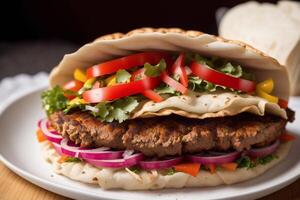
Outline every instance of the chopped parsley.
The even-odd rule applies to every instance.
[[[238,168],[245,168],[250,169],[256,167],[258,165],[265,165],[274,160],[278,158],[278,156],[272,154],[264,157],[253,159],[247,156],[243,156],[239,158],[236,162],[238,164]]]
[[[64,96],[64,92],[62,88],[58,86],[55,86],[54,88],[44,91],[41,96],[42,98],[42,103],[43,107],[48,115],[49,115],[55,112],[55,111],[64,110],[67,106],[68,99]]]
[[[134,167],[130,167],[129,170],[137,174],[141,173],[141,168],[137,166],[132,166]]]
[[[166,172],[166,175],[172,175],[176,173],[176,170],[172,167],[173,168],[168,168]]]
[[[156,65],[152,65],[148,63],[145,63],[144,66],[145,71],[144,74],[149,77],[155,77],[160,76],[161,73],[165,70],[167,66],[165,60],[163,59]]]
[[[73,157],[69,157],[64,161],[67,162],[81,162],[81,159],[79,158]]]

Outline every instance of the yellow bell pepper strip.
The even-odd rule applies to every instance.
[[[277,105],[279,98],[275,96],[268,94],[271,93],[273,91],[274,85],[274,81],[272,79],[268,79],[262,82],[257,84],[256,88],[256,92],[258,96],[263,98],[267,100],[272,103],[276,103]]]
[[[274,88],[274,81],[272,79],[268,79],[264,81],[257,84],[256,87],[261,90],[269,94],[272,93],[272,92]]]
[[[82,70],[78,69],[77,68],[74,72],[73,77],[74,75],[74,79],[84,83],[85,82],[87,81],[87,78],[85,74]]]
[[[81,98],[77,97],[68,102],[68,105],[76,105],[77,104],[78,105],[82,104],[86,104],[86,101],[83,99],[79,99]]]
[[[93,85],[96,79],[95,78],[91,78],[87,80],[86,81],[83,86],[84,88],[88,89],[92,88]]]
[[[278,103],[278,97],[271,95],[259,89],[256,90],[257,95],[267,100],[272,103]]]
[[[191,175],[192,176],[196,177],[199,172],[201,164],[199,163],[181,163],[183,164],[176,165],[175,164],[174,169],[179,172],[183,172]]]
[[[117,84],[116,79],[116,75],[113,75],[109,77],[105,80],[106,85],[108,86],[112,86]]]

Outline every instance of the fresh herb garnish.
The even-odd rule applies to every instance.
[[[137,174],[141,173],[141,168],[137,166],[132,166],[134,167],[130,167],[129,170]]]
[[[164,59],[163,59],[156,65],[152,65],[148,63],[145,63],[144,66],[145,70],[144,74],[149,77],[155,77],[160,76],[160,75],[166,68],[166,63]]]
[[[64,92],[62,88],[58,86],[55,86],[54,88],[47,90],[42,93],[42,102],[43,106],[48,116],[56,111],[62,110],[66,108],[68,100],[67,99],[64,95]]]
[[[102,102],[98,103],[95,107],[98,108],[98,112],[92,112],[93,115],[98,118],[102,121],[111,122],[115,120],[116,120],[120,123],[124,121],[129,118],[130,113],[139,105],[138,101],[136,97],[130,96],[132,97],[128,97],[116,100],[112,102]]]
[[[69,157],[64,161],[67,162],[81,162],[81,159],[79,158],[73,157]]]
[[[124,83],[128,81],[129,81],[130,77],[131,79],[131,74],[125,70],[118,70],[116,74],[116,82],[119,83]]]
[[[173,168],[168,168],[166,172],[166,175],[172,175],[176,173],[176,170],[172,167]]]
[[[229,62],[224,65],[224,66],[217,68],[217,70],[226,74],[228,74],[238,78],[242,76],[243,71],[240,65],[233,65],[233,64]]]
[[[267,164],[273,160],[279,157],[277,156],[272,154],[264,157],[253,159],[247,156],[243,156],[239,158],[236,162],[238,164],[238,168],[245,168],[250,169],[255,167],[260,164],[260,165],[264,165]]]

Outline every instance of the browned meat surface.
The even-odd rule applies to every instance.
[[[93,147],[106,146],[117,149],[133,149],[141,152],[148,156],[157,156],[161,157],[169,155],[180,155],[184,153],[195,153],[207,150],[224,150],[235,149],[239,151],[250,148],[252,146],[264,146],[273,142],[284,131],[287,120],[271,115],[260,116],[244,113],[232,117],[212,118],[203,120],[186,118],[174,115],[162,117],[128,120],[121,124],[117,122],[109,123],[102,122],[87,113],[77,112],[67,115],[62,112],[58,112],[51,115],[50,119],[53,126],[66,137],[78,144],[85,147]],[[293,118],[293,112],[288,110],[291,121]]]

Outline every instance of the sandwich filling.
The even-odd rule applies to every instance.
[[[76,68],[73,79],[61,86],[56,86],[46,91],[42,95],[43,106],[48,116],[49,121],[42,120],[39,126],[43,136],[55,144],[58,152],[76,160],[84,160],[99,167],[125,168],[130,167],[136,167],[144,169],[163,169],[186,164],[198,168],[202,165],[212,169],[218,165],[226,165],[235,168],[241,163],[269,157],[276,158],[273,154],[281,141],[289,141],[294,138],[285,131],[286,122],[294,120],[294,112],[289,109],[287,101],[272,93],[277,84],[271,78],[266,80],[257,80],[254,73],[239,64],[217,57],[204,57],[195,53],[183,53],[177,54],[161,52],[144,52],[112,60],[92,66],[85,71]],[[200,111],[179,108],[171,104],[161,108],[150,115],[143,113],[137,116],[148,104],[157,105],[174,97],[181,97],[185,99],[193,94],[196,99],[208,94],[213,94],[214,99],[225,93],[232,94],[255,105],[244,111],[241,109],[233,114],[229,114],[220,108],[221,114],[217,117],[199,117]],[[261,108],[268,104],[269,111],[272,107],[281,111],[282,115],[267,112]],[[200,102],[204,109],[212,110],[212,115],[216,113],[218,108],[208,108],[211,102]],[[196,102],[191,101],[187,103],[191,109]],[[108,157],[103,156],[105,151],[110,153]],[[249,100],[248,96],[257,98]],[[237,103],[236,107],[245,105]],[[264,113],[258,115],[257,110]],[[178,170],[187,168],[176,167]],[[160,112],[164,113],[156,116]]]

